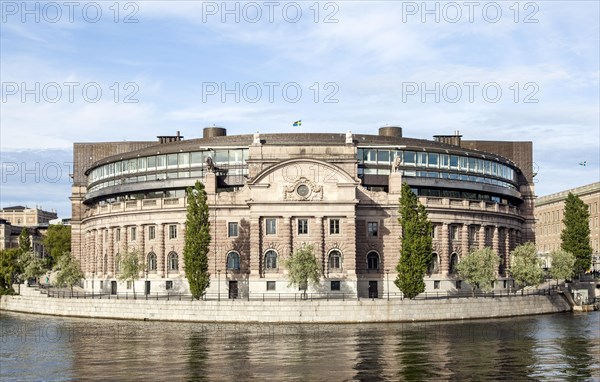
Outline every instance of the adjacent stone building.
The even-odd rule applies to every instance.
[[[36,226],[43,224],[48,224],[50,220],[57,219],[57,215],[56,211],[46,211],[38,207],[34,208],[19,205],[15,206],[7,207],[0,209],[0,219],[4,219],[13,225],[18,226],[25,226],[29,227]]]
[[[532,142],[463,141],[458,133],[427,140],[402,137],[402,128],[388,126],[379,129],[379,135],[357,135],[350,133],[226,135],[224,128],[204,128],[204,138],[185,140],[180,135],[159,137],[159,142],[74,143],[74,180],[72,194],[72,251],[81,262],[86,278],[84,285],[87,289],[120,292],[131,286],[117,283],[118,255],[136,249],[144,266],[138,288],[150,293],[169,291],[188,291],[183,260],[186,212],[185,188],[199,180],[205,183],[210,211],[212,240],[209,256],[211,283],[209,293],[221,292],[233,297],[243,297],[250,293],[292,293],[298,291],[288,287],[284,259],[303,245],[311,244],[322,269],[321,285],[313,291],[332,293],[349,293],[375,297],[399,292],[393,283],[401,244],[397,210],[402,182],[407,182],[425,206],[434,225],[433,236],[434,250],[426,283],[428,291],[468,288],[456,276],[456,265],[468,250],[490,246],[502,258],[496,288],[508,287],[504,272],[509,263],[508,253],[519,243],[535,240],[533,207],[534,193],[531,170]]]
[[[540,258],[541,256],[544,268],[551,268],[551,263],[550,252],[560,249],[561,245],[561,234],[564,228],[563,218],[565,201],[569,193],[572,193],[580,198],[588,207],[589,214],[590,242],[593,251],[592,256],[593,261],[592,266],[593,270],[600,272],[600,225],[599,221],[600,211],[600,182],[596,182],[591,184],[563,191],[538,198],[535,202],[536,232],[536,244]]]

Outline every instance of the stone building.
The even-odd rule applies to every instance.
[[[16,206],[7,207],[0,209],[0,219],[4,219],[16,226],[29,226],[27,227],[37,226],[43,224],[48,224],[52,220],[57,218],[57,214],[56,211],[46,211],[38,207],[34,208],[30,208],[18,205]]]
[[[600,227],[599,219],[600,213],[599,209],[600,201],[600,182],[596,182],[591,184],[563,191],[538,198],[535,202],[536,234],[536,245],[539,255],[542,259],[545,268],[551,268],[551,263],[550,252],[560,249],[561,245],[561,234],[564,228],[563,217],[564,219],[564,207],[565,201],[569,193],[572,193],[580,198],[588,207],[589,215],[590,241],[590,245],[593,251],[592,255],[593,259],[593,269],[600,272]]]
[[[377,135],[358,135],[350,133],[226,135],[225,128],[204,128],[204,138],[185,140],[180,135],[159,137],[159,142],[74,143],[74,180],[72,192],[72,248],[86,275],[85,288],[117,293],[131,286],[117,283],[118,255],[136,249],[144,266],[138,288],[147,292],[188,291],[183,261],[186,210],[185,189],[199,179],[206,185],[211,222],[212,241],[209,256],[211,283],[208,293],[225,292],[231,297],[243,297],[250,293],[292,293],[298,291],[288,287],[284,260],[304,244],[311,244],[322,268],[321,285],[313,291],[333,293],[357,293],[362,296],[380,296],[399,292],[393,283],[400,248],[398,216],[398,201],[402,182],[407,182],[425,206],[434,225],[433,236],[434,250],[426,283],[428,291],[468,288],[455,275],[456,264],[469,249],[491,246],[503,260],[498,272],[497,288],[508,287],[504,271],[509,263],[508,252],[520,243],[535,240],[533,208],[534,192],[531,172],[532,142],[464,141],[458,133],[429,140],[404,138],[400,127],[382,127]]]
[[[31,250],[41,258],[47,255],[43,242],[47,229],[48,225],[43,225],[28,227],[24,227],[13,225],[7,220],[0,218],[0,250],[18,248],[19,246],[19,240],[22,230],[26,229],[28,232],[31,244]]]

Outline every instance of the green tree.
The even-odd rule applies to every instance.
[[[587,205],[578,197],[571,193],[569,193],[565,202],[564,216],[563,220],[564,228],[561,234],[561,250],[572,253],[575,257],[575,273],[579,274],[586,271],[591,267],[592,255],[592,249],[590,245],[589,211]]]
[[[319,264],[313,253],[313,245],[305,245],[297,250],[289,259],[285,261],[285,265],[288,270],[288,286],[296,286],[303,291],[303,297],[306,298],[308,286],[309,282],[314,285],[318,284],[320,279],[321,271]]]
[[[398,221],[402,228],[402,246],[400,254],[400,258],[396,268],[398,276],[394,282],[397,287],[403,292],[404,296],[412,299],[425,290],[424,277],[431,259],[432,253],[432,240],[431,233],[432,227],[431,223],[428,219],[425,207],[420,203],[408,184],[403,183],[401,192]]]
[[[482,249],[477,249],[470,252],[462,258],[457,266],[457,274],[470,285],[473,287],[473,296],[476,288],[488,292],[492,290],[492,284],[496,278],[496,270],[500,262],[500,258],[489,246]]]
[[[512,277],[520,286],[524,287],[530,285],[539,285],[544,279],[544,272],[540,265],[540,261],[537,255],[535,244],[529,242],[518,246],[510,253],[511,259],[510,273]]]
[[[56,264],[55,269],[57,272],[55,280],[55,286],[60,287],[69,287],[71,290],[71,296],[73,293],[73,286],[79,283],[84,277],[84,275],[82,271],[78,260],[72,257],[71,252],[67,252],[60,256],[59,264]]]
[[[42,275],[46,272],[45,262],[41,259],[33,252],[26,252],[20,254],[19,259],[20,264],[19,265],[20,278],[24,280],[28,280],[33,278],[37,278]]]
[[[18,258],[20,254],[20,250],[17,248],[12,249],[6,249],[0,251],[0,295],[5,294],[13,294],[15,293],[12,287],[14,281],[16,276]]]
[[[557,280],[557,285],[559,280],[563,279],[565,280],[573,278],[574,273],[576,260],[574,256],[570,253],[566,251],[562,250],[556,250],[551,252],[551,269],[550,271],[553,278]]]
[[[133,287],[134,299],[136,294],[135,289],[135,281],[139,279],[142,268],[139,260],[140,254],[136,251],[127,251],[119,256],[120,273],[117,275],[117,279],[122,282],[124,281],[132,283]]]
[[[29,252],[31,249],[31,242],[29,234],[27,227],[23,227],[19,236],[19,248],[22,253]]]
[[[193,298],[198,299],[205,294],[206,290],[210,284],[210,274],[208,271],[208,253],[211,240],[210,231],[210,224],[206,193],[204,186],[201,182],[197,181],[194,186],[186,189],[187,204],[188,202],[186,223],[185,242],[183,253],[186,277],[188,281]]]
[[[50,225],[48,229],[47,234],[43,239],[43,243],[50,258],[49,261],[49,266],[51,267],[58,262],[60,257],[63,253],[71,251],[71,227],[66,225]]]

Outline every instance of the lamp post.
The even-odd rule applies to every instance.
[[[221,270],[219,269],[217,270],[218,276],[218,301],[220,301],[220,276]]]
[[[389,302],[389,274],[389,269],[387,269],[385,270],[386,274],[387,288],[387,298]]]

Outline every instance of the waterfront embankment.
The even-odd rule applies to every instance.
[[[424,300],[392,299],[312,300],[252,301],[224,299],[220,301],[160,300],[147,300],[143,298],[123,300],[62,298],[52,298],[32,288],[21,288],[21,295],[13,296],[2,296],[0,300],[0,310],[28,313],[61,316],[142,320],[239,323],[244,322],[289,323],[359,323],[437,321],[521,316],[570,311],[571,307],[564,296],[555,293],[546,295],[509,296],[482,298],[438,299]]]

